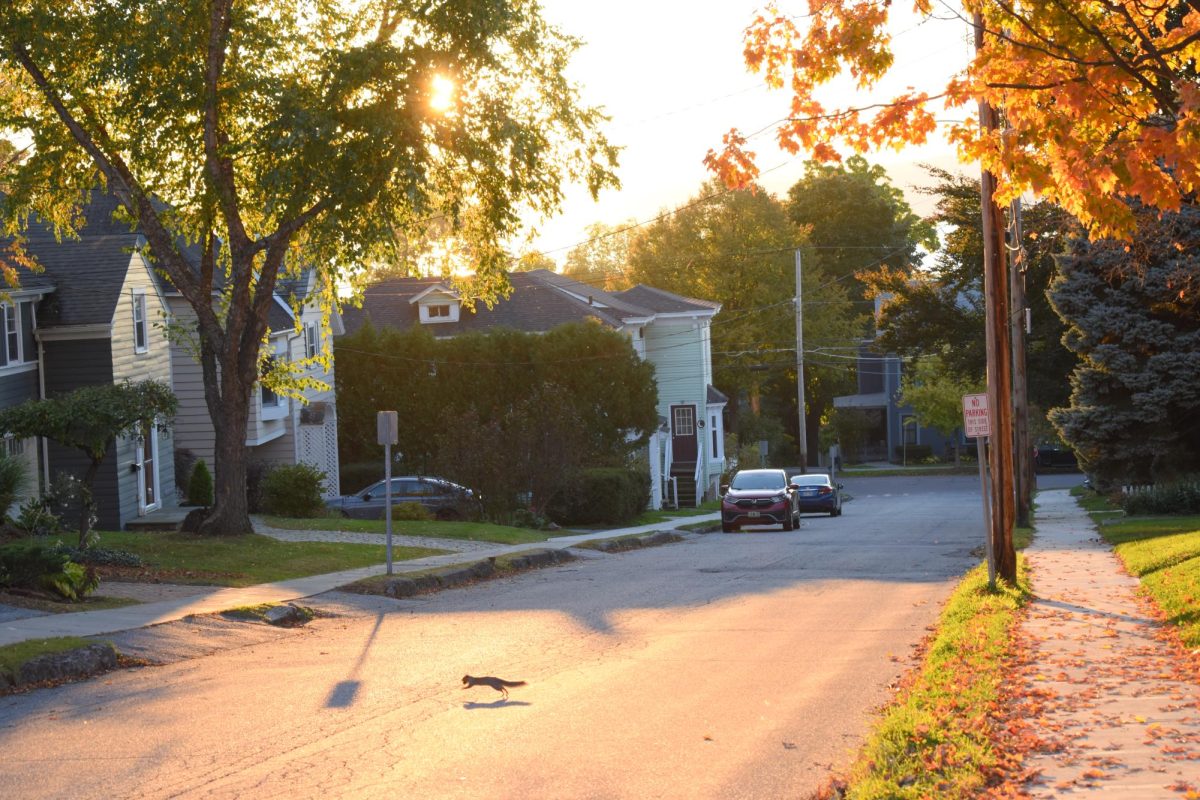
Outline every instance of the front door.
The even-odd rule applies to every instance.
[[[158,508],[157,489],[158,482],[156,457],[158,446],[157,428],[151,424],[144,427],[140,439],[139,456],[139,505],[143,513]]]
[[[672,451],[673,462],[696,462],[698,450],[697,444],[696,409],[695,405],[673,405],[671,409]]]

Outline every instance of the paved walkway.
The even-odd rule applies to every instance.
[[[155,602],[113,609],[63,614],[50,614],[20,619],[7,619],[0,614],[0,646],[37,638],[101,635],[174,621],[190,615],[215,613],[232,608],[267,603],[282,603],[316,595],[358,580],[384,573],[386,565],[380,565],[242,588],[202,587],[199,593],[173,597]],[[482,543],[485,547],[455,553],[393,563],[393,573],[399,573],[456,564],[538,548],[568,548],[585,541],[672,529],[675,525],[718,520],[719,512],[709,514],[672,518],[661,523],[556,537],[541,543],[506,545]],[[393,544],[409,544],[411,538],[396,536]],[[380,543],[381,537],[374,535],[371,543]],[[444,543],[452,540],[431,540]],[[307,531],[295,534],[315,534]]]
[[[1100,539],[1090,519],[1066,491],[1040,492],[1037,499],[1037,536],[1026,554],[1031,567],[1035,598],[1021,631],[1031,650],[1024,670],[1031,708],[1041,712],[1029,719],[1036,733],[1060,750],[1027,758],[1025,767],[1040,773],[1040,779],[1026,788],[1034,798],[1058,798],[1099,794],[1106,798],[1196,797],[1188,791],[1200,791],[1200,689],[1185,662],[1159,635],[1163,632],[1144,599],[1137,595],[1139,581],[1126,573],[1112,550]]]

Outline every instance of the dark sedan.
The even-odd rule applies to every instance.
[[[842,512],[842,499],[841,494],[842,484],[833,482],[828,474],[799,474],[791,476],[790,481],[798,487],[797,493],[800,512],[820,512],[827,513],[831,516],[840,516]]]
[[[740,470],[734,475],[726,492],[722,498],[722,530],[727,533],[735,531],[743,525],[781,525],[783,530],[790,531],[800,526],[800,515],[795,486],[789,483],[786,472],[780,469]]]
[[[391,500],[393,506],[403,503],[418,503],[428,509],[433,516],[440,520],[456,520],[477,518],[480,512],[480,501],[472,490],[443,479],[424,476],[401,476],[391,478],[392,495]],[[383,519],[386,502],[385,481],[381,480],[355,494],[332,498],[326,501],[327,507],[340,512],[343,516],[361,519]]]

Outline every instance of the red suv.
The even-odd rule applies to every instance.
[[[736,530],[743,525],[763,525],[780,524],[785,532],[800,527],[800,515],[797,486],[790,482],[785,471],[781,469],[740,470],[734,475],[726,492],[722,498],[722,531],[728,533]]]

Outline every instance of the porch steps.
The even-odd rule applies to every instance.
[[[678,504],[680,508],[694,508],[698,506],[697,487],[695,479],[696,462],[676,462],[672,465],[670,474],[675,481],[678,492]]]
[[[138,518],[127,521],[125,527],[128,531],[178,531],[185,517],[193,508],[173,508],[156,510]]]

